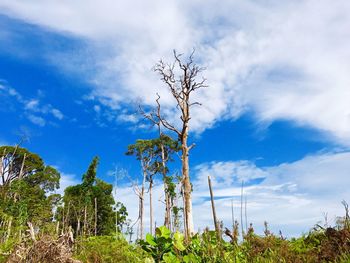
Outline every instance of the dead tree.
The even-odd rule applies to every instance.
[[[139,210],[138,208],[139,213],[138,217],[135,223],[136,224],[139,220],[138,231],[138,239],[143,239],[144,221],[144,202],[145,188],[146,178],[146,174],[143,170],[143,177],[142,181],[141,190],[137,184],[133,184],[133,189],[136,195],[138,196],[139,200]]]
[[[159,94],[156,102],[158,107],[157,116],[164,127],[177,135],[181,144],[182,158],[181,156],[182,166],[182,181],[184,192],[184,212],[186,225],[185,226],[185,233],[187,237],[192,235],[194,233],[192,204],[192,199],[191,194],[192,190],[189,171],[189,153],[195,144],[188,146],[189,126],[191,117],[190,110],[192,106],[201,104],[197,102],[192,102],[190,98],[192,93],[198,89],[206,87],[204,78],[199,81],[197,79],[200,72],[205,69],[194,63],[193,57],[194,51],[186,61],[182,61],[181,54],[177,54],[174,50],[174,55],[175,61],[171,64],[165,64],[162,60],[158,63],[156,65],[154,69],[161,77],[161,79],[166,85],[175,100],[180,113],[181,126],[177,127],[169,122],[165,117],[161,115],[160,98]],[[178,76],[174,73],[178,70],[182,73]]]

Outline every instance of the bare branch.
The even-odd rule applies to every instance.
[[[198,102],[194,102],[194,103],[189,104],[190,107],[195,105],[202,106],[202,104]]]
[[[191,145],[190,145],[188,149],[189,151],[197,145],[194,143]]]

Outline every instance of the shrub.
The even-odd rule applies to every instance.
[[[84,262],[91,263],[112,263],[121,262],[136,263],[143,262],[147,259],[147,255],[141,248],[137,246],[129,245],[127,241],[123,239],[118,239],[113,236],[97,236],[95,237],[90,237],[83,240],[77,241],[76,249],[74,257]]]

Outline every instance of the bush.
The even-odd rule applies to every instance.
[[[133,263],[146,262],[147,255],[141,248],[137,246],[129,245],[127,241],[123,239],[118,239],[113,236],[98,236],[94,237],[90,237],[83,240],[77,241],[75,253],[74,257],[84,262],[91,263],[111,263],[122,262]]]

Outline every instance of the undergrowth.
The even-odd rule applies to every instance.
[[[64,248],[59,238],[51,238],[46,235],[39,236],[37,241],[33,242],[24,241],[20,242],[14,239],[9,239],[5,242],[0,243],[0,262],[51,262],[66,262],[109,263],[118,262],[135,263],[139,262],[152,263],[160,262],[171,263],[183,262],[188,263],[210,262],[217,263],[248,263],[252,262],[263,263],[272,263],[276,262],[287,263],[308,263],[337,262],[341,263],[350,262],[350,231],[349,224],[335,227],[325,227],[317,226],[308,233],[298,238],[287,239],[280,235],[275,235],[268,230],[266,225],[265,234],[261,236],[254,233],[252,225],[241,241],[238,241],[238,223],[236,229],[224,231],[225,237],[207,229],[202,233],[194,235],[187,243],[182,233],[178,232],[172,233],[165,226],[157,227],[155,235],[147,234],[145,240],[140,240],[133,244],[129,244],[123,237],[109,236],[96,236],[78,239],[68,248]],[[63,252],[67,255],[61,259],[58,259]]]

